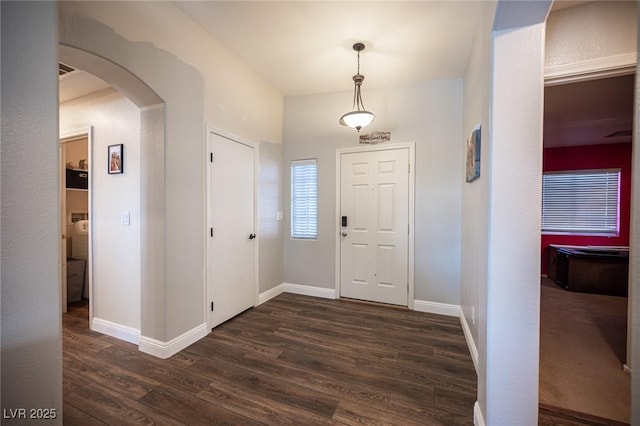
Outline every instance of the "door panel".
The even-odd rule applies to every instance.
[[[341,186],[340,215],[348,217],[347,226],[340,230],[347,235],[341,236],[340,258],[341,262],[340,279],[341,296],[345,297],[407,306],[408,302],[408,270],[409,178],[409,151],[405,147],[400,149],[345,154],[341,154]]]
[[[353,197],[353,229],[359,231],[367,231],[368,223],[368,186],[364,185],[352,185]]]
[[[210,218],[210,250],[208,250],[208,293],[215,307],[211,315],[211,323],[214,327],[253,306],[255,302],[256,286],[255,258],[256,254],[256,239],[249,237],[255,233],[254,226],[255,204],[255,181],[254,174],[255,148],[212,133],[210,144],[213,160],[210,164],[209,206]]]
[[[397,224],[394,220],[394,209],[388,206],[393,206],[394,200],[395,184],[378,184],[377,201],[377,230],[380,232],[392,232],[396,231],[393,227]]]
[[[380,245],[378,247],[378,257],[377,255],[378,263],[377,271],[378,284],[382,286],[394,286],[394,260],[396,257],[396,246]]]

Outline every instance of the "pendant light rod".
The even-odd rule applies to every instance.
[[[360,74],[360,53],[363,49],[364,51],[365,45],[362,43],[358,42],[353,45],[353,49],[357,52],[357,74]]]
[[[361,85],[364,80],[364,76],[360,74],[360,53],[366,46],[362,43],[354,43],[353,48],[357,53],[357,74],[353,76],[353,80],[355,85],[353,107],[353,109],[358,111],[365,110],[362,100],[361,95]]]

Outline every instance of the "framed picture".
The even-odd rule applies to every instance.
[[[466,182],[472,182],[480,176],[480,163],[481,141],[481,129],[480,126],[473,131],[467,140],[466,149]]]
[[[123,173],[123,144],[117,144],[113,145],[108,145],[108,174],[118,174]]]

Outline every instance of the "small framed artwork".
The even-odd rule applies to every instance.
[[[108,174],[118,174],[123,173],[123,144],[117,144],[113,145],[108,145]]]
[[[471,134],[467,140],[466,149],[466,182],[472,182],[480,176],[480,163],[481,141],[481,129],[479,125]]]

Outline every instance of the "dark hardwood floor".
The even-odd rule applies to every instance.
[[[218,327],[208,336],[167,360],[162,360],[138,351],[137,346],[89,330],[86,304],[76,304],[63,316],[64,402],[64,425],[141,424],[176,425],[346,425],[359,424],[412,425],[472,425],[477,378],[458,319],[383,306],[340,300],[328,300],[288,294],[282,294]],[[599,425],[568,414],[541,407],[540,425]]]
[[[215,328],[209,336],[169,359],[163,360],[138,352],[137,346],[88,330],[87,307],[77,307],[64,316],[64,424],[123,424],[132,423],[161,424],[306,425],[323,424],[473,425],[472,412],[476,394],[476,375],[458,319],[363,303],[321,299],[289,294],[283,294]]]

